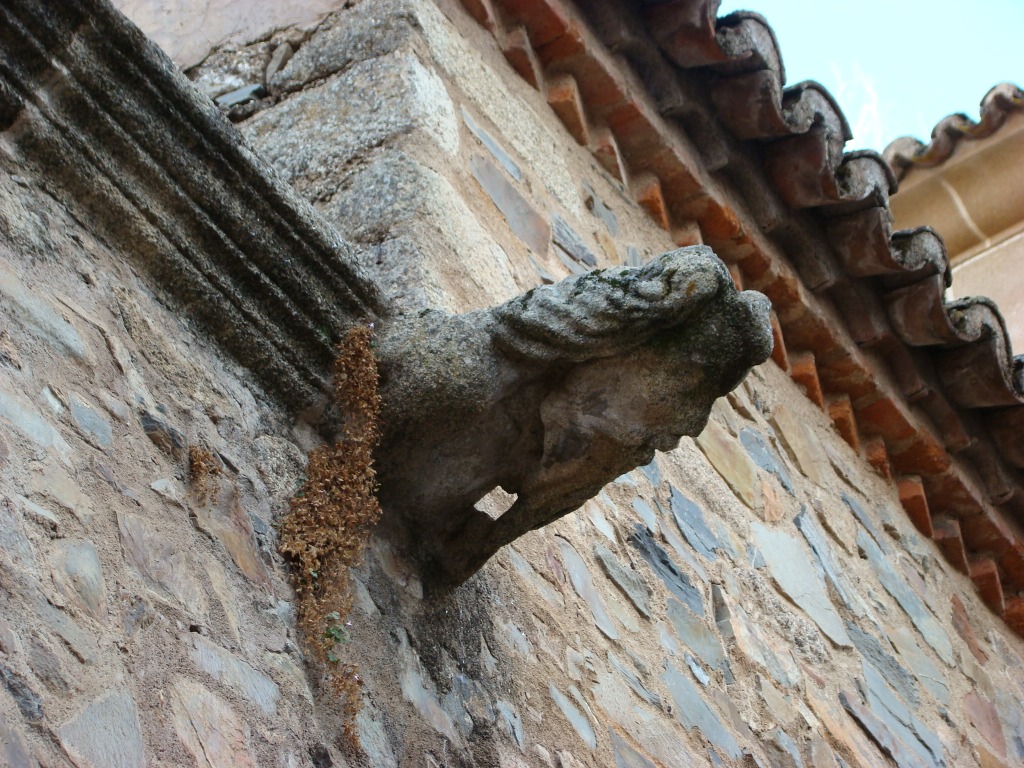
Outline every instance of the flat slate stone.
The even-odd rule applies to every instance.
[[[920,704],[920,697],[913,676],[886,649],[878,638],[862,630],[854,624],[847,622],[847,630],[853,643],[864,659],[880,671],[888,682],[902,698],[916,707]]]
[[[543,255],[547,253],[551,239],[551,229],[547,222],[506,178],[500,169],[484,156],[472,155],[470,162],[470,169],[474,177],[504,216],[514,234],[520,239],[536,254]]]
[[[613,754],[616,762],[616,768],[656,768],[656,766],[635,750],[616,733],[613,729],[609,728],[609,732]]]
[[[773,579],[781,591],[808,614],[826,636],[839,646],[848,647],[852,644],[839,614],[829,598],[823,578],[797,540],[782,529],[773,528],[754,521],[751,525],[754,541],[766,560]]]
[[[775,475],[783,486],[791,495],[795,495],[795,488],[787,471],[774,450],[760,432],[748,427],[743,427],[739,434],[740,441],[753,461],[761,468]]]
[[[727,483],[734,493],[747,507],[754,509],[758,508],[759,490],[759,481],[757,469],[747,454],[725,430],[712,420],[696,439],[697,444],[712,465]]]
[[[69,399],[69,406],[72,420],[79,431],[87,441],[102,450],[109,450],[113,444],[113,435],[110,423],[79,394],[72,392]]]
[[[934,663],[928,653],[921,648],[914,638],[914,631],[907,629],[899,628],[887,631],[887,636],[899,654],[900,658],[905,662],[921,685],[941,704],[946,706],[950,704],[949,684],[944,670]]]
[[[661,697],[648,689],[630,667],[621,661],[612,651],[608,651],[607,657],[610,666],[620,674],[629,686],[642,700],[659,708],[663,707]]]
[[[603,222],[610,235],[617,236],[619,231],[619,227],[617,218],[613,211],[609,209],[587,180],[583,180],[583,186],[587,195],[585,199],[585,205],[593,214]]]
[[[701,581],[707,583],[710,577],[697,554],[690,545],[686,543],[680,534],[672,527],[664,527],[661,531],[663,537],[679,557],[683,564],[698,576]]]
[[[651,507],[644,499],[638,497],[633,499],[632,506],[649,530],[653,533],[659,532],[659,526],[656,512]]]
[[[676,523],[680,531],[692,547],[703,556],[714,561],[716,557],[715,550],[721,548],[721,544],[716,536],[708,526],[701,508],[694,502],[686,497],[670,484],[670,506]]]
[[[78,765],[103,766],[107,768],[143,768],[147,764],[141,735],[137,708],[131,695],[125,690],[113,690],[94,700],[74,717],[57,730],[61,743]]]
[[[647,478],[655,490],[658,489],[662,481],[662,473],[656,456],[649,464],[641,466],[639,469]]]
[[[597,744],[596,735],[590,721],[552,682],[548,687],[551,697],[584,742],[591,749],[596,749]]]
[[[552,218],[552,235],[553,241],[575,260],[590,267],[597,267],[597,260],[593,253],[586,247],[581,238],[560,215],[556,214]]]
[[[602,544],[596,544],[594,548],[594,554],[607,576],[613,581],[632,603],[640,614],[649,619],[651,617],[650,606],[651,590],[636,571],[622,564],[613,552]]]
[[[873,714],[883,721],[886,725],[907,747],[918,755],[926,764],[945,765],[943,747],[937,735],[932,732],[914,715],[903,701],[890,689],[882,675],[867,661],[862,660],[863,681],[858,681],[865,699]]]
[[[705,687],[710,684],[710,677],[700,664],[689,652],[684,653],[684,659],[696,679]]]
[[[893,759],[899,768],[931,768],[931,764],[921,759],[917,754],[913,752],[877,717],[860,700],[856,695],[842,690],[838,696],[842,705],[881,749],[882,751]]]
[[[505,170],[517,181],[522,181],[522,174],[519,167],[498,141],[477,124],[463,106],[460,111],[463,121],[469,129]]]
[[[629,540],[638,550],[640,554],[673,595],[685,604],[696,614],[701,616],[705,615],[702,595],[686,575],[681,572],[663,548],[655,542],[650,533],[641,525],[637,525]]]
[[[842,499],[860,523],[869,532],[883,552],[889,555],[890,551],[889,544],[870,516],[860,503],[843,491]]]
[[[23,717],[31,723],[43,719],[44,713],[41,699],[24,678],[14,670],[0,662],[0,681],[14,700]]]
[[[934,616],[930,613],[916,593],[912,590],[903,578],[893,567],[873,538],[865,530],[858,530],[857,541],[859,549],[865,553],[877,577],[885,589],[899,604],[910,618],[924,639],[947,665],[954,666],[954,659],[952,645],[948,635]]]
[[[587,604],[591,611],[595,624],[600,631],[612,640],[618,639],[618,632],[604,600],[593,583],[592,578],[584,561],[568,541],[558,536],[559,547],[571,582],[576,592]]]
[[[797,516],[794,521],[814,553],[825,577],[833,586],[847,608],[860,618],[866,614],[862,603],[847,580],[844,570],[833,556],[831,547],[828,542],[826,535],[812,514],[805,507]]]
[[[805,768],[801,757],[799,748],[790,736],[779,727],[776,727],[762,735],[763,745],[772,768]]]
[[[183,678],[177,681],[171,690],[170,701],[173,714],[173,724],[178,737],[193,756],[197,765],[204,765],[210,768],[256,768],[256,761],[252,753],[249,728],[223,699],[195,681]]]
[[[698,617],[683,604],[670,597],[667,601],[667,615],[683,646],[691,651],[710,667],[725,672],[729,669],[725,650],[718,635],[707,626],[702,618]]]
[[[828,460],[822,456],[819,445],[805,423],[787,406],[780,404],[773,410],[770,421],[787,450],[803,474],[818,485],[823,485],[827,482],[826,471]]]
[[[734,761],[742,757],[743,751],[733,735],[704,699],[700,692],[688,678],[666,663],[666,670],[662,678],[675,703],[674,715],[688,729],[698,728],[703,735],[717,749]]]
[[[277,684],[269,677],[238,657],[199,634],[193,634],[193,656],[198,666],[215,679],[242,694],[256,705],[266,714],[272,716],[277,714],[277,704],[280,694]]]

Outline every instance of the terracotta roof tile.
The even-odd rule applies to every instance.
[[[943,164],[952,156],[961,141],[983,139],[992,135],[1002,127],[1010,113],[1024,109],[1024,90],[1011,83],[1002,83],[993,87],[980,102],[980,120],[976,122],[962,113],[947,116],[933,127],[930,141],[926,144],[913,137],[901,137],[890,143],[883,151],[883,156],[899,180],[915,167],[931,168]]]

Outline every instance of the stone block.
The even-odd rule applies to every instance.
[[[181,741],[192,755],[198,765],[202,765],[206,768],[256,768],[257,764],[252,750],[249,727],[231,708],[227,702],[194,680],[180,678],[175,683],[171,691],[170,699],[174,729]]]
[[[772,528],[757,522],[750,524],[754,541],[766,560],[773,579],[781,592],[807,613],[832,642],[841,647],[848,647],[852,644],[839,614],[829,598],[822,576],[815,568],[812,561],[796,539],[784,530]]]
[[[641,576],[633,569],[621,563],[614,553],[602,544],[597,544],[594,548],[594,554],[605,573],[627,597],[641,615],[649,619],[651,615],[650,601],[651,590]]]
[[[893,567],[886,556],[871,537],[863,530],[859,530],[857,536],[858,547],[866,556],[877,577],[885,589],[899,604],[907,614],[924,639],[947,665],[953,666],[954,662],[952,647],[949,636],[905,580]]]
[[[93,700],[81,711],[56,730],[64,748],[80,768],[145,768],[147,763],[136,704],[132,696],[128,691],[122,689],[110,691]]]
[[[696,442],[712,465],[716,469],[739,499],[751,509],[758,509],[760,500],[759,495],[760,484],[757,469],[747,454],[725,430],[712,420],[707,425],[703,432],[696,438]]]
[[[666,670],[662,678],[675,704],[674,714],[677,720],[689,730],[697,728],[708,741],[730,759],[737,760],[742,756],[742,750],[736,738],[687,677],[674,669],[670,664],[666,664]]]
[[[615,623],[609,613],[605,601],[593,583],[592,578],[584,560],[566,539],[558,537],[558,542],[562,556],[570,581],[578,595],[589,607],[596,627],[611,640],[617,640],[619,636]]]
[[[192,655],[197,665],[214,679],[241,694],[269,716],[276,715],[280,692],[276,683],[269,677],[238,657],[199,634],[191,633]]]
[[[89,540],[64,539],[56,543],[51,559],[53,567],[54,580],[65,597],[95,619],[102,621],[107,617],[107,594],[100,561],[94,543]]]

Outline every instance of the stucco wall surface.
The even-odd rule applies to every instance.
[[[0,179],[0,755],[11,765],[142,766],[670,766],[1011,765],[1024,760],[1024,643],[984,607],[971,586],[911,524],[890,485],[848,447],[823,411],[771,360],[716,406],[706,432],[612,483],[579,511],[506,547],[464,586],[443,595],[426,591],[412,563],[382,537],[373,537],[355,579],[356,599],[343,656],[359,666],[363,707],[357,719],[358,749],[344,743],[338,705],[304,661],[274,527],[304,476],[305,454],[322,439],[277,404],[128,266],[127,254],[111,252],[5,158]],[[264,85],[270,95],[233,114],[246,138],[354,244],[387,296],[410,315],[428,305],[458,312],[499,302],[534,286],[595,267],[640,262],[675,245],[565,130],[540,94],[514,75],[490,38],[448,0],[363,0],[296,39],[295,52]],[[215,89],[218,81],[262,77],[276,46],[264,43],[219,54],[191,76]],[[200,478],[190,469],[190,449],[208,451],[215,470]],[[480,503],[496,513],[506,502],[495,492]]]

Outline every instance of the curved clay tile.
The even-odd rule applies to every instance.
[[[913,167],[936,167],[950,158],[961,140],[975,140],[989,137],[1002,126],[1011,112],[1024,108],[1024,90],[1011,83],[1001,83],[990,90],[981,101],[980,119],[977,123],[964,114],[953,114],[940,121],[933,129],[930,142],[926,144],[913,137],[901,137],[890,143],[883,151],[883,155],[898,179],[902,179]]]

